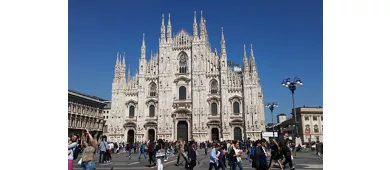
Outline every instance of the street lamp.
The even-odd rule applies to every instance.
[[[295,104],[294,91],[296,90],[297,86],[299,86],[303,85],[303,84],[300,78],[296,77],[292,80],[289,78],[283,80],[282,85],[283,86],[287,88],[292,92],[293,108],[294,114],[293,112],[294,120],[294,127],[293,140],[295,146],[296,144],[296,136],[298,135],[297,120],[296,112],[295,108]]]
[[[270,109],[272,118],[272,126],[273,138],[275,138],[274,131],[275,133],[274,126],[274,119],[273,112],[274,108],[278,107],[278,104],[275,102],[271,102],[273,103],[269,103],[265,106]]]

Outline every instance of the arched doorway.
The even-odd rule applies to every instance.
[[[187,142],[188,140],[188,125],[186,121],[179,121],[177,127],[177,140],[183,140]]]
[[[237,127],[235,127],[234,130],[234,140],[242,140],[242,133],[241,128]]]
[[[216,128],[212,128],[211,131],[211,138],[213,141],[218,140],[219,140],[219,130]]]
[[[148,140],[153,141],[155,141],[155,130],[153,129],[149,129],[148,132]]]
[[[129,130],[127,134],[127,143],[130,144],[134,143],[135,136],[134,131],[135,130]]]

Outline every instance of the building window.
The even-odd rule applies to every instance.
[[[315,133],[319,133],[318,125],[314,125],[314,131]]]
[[[323,121],[323,116],[321,116],[321,121]]]
[[[106,133],[108,132],[108,125],[105,125],[103,129],[103,132]]]
[[[179,89],[179,99],[181,100],[185,100],[186,98],[186,88],[183,86],[182,85]]]
[[[317,116],[313,116],[313,121],[317,121]]]
[[[233,112],[236,114],[240,113],[240,111],[239,107],[240,107],[238,102],[237,101],[233,103]]]
[[[310,125],[306,124],[308,125],[305,125],[306,130],[310,130]]]
[[[187,61],[188,57],[186,53],[184,52],[182,52],[178,55],[180,55],[179,58],[179,73],[186,73],[187,71]]]
[[[130,106],[129,111],[129,117],[134,117],[135,113],[135,107],[134,106]]]
[[[212,117],[213,116],[217,116],[217,104],[216,103],[212,103],[211,106]]]
[[[155,115],[155,106],[154,105],[150,105],[149,108],[149,117],[154,117]]]
[[[305,121],[309,121],[309,116],[305,116]]]
[[[150,82],[149,88],[150,90],[149,95],[153,97],[157,96],[157,87],[156,83],[152,82],[151,84]]]
[[[211,94],[217,94],[218,92],[218,82],[214,79],[212,80],[211,81],[210,86],[210,90]]]
[[[316,141],[320,141],[319,136],[316,136]]]

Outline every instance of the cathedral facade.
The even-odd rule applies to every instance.
[[[263,96],[253,51],[251,44],[248,57],[244,46],[243,67],[233,66],[228,60],[223,30],[220,43],[220,52],[211,50],[205,20],[201,12],[199,27],[195,12],[193,23],[192,35],[183,29],[173,36],[170,14],[166,26],[163,14],[159,42],[159,48],[157,53],[151,55],[150,60],[146,58],[146,50],[145,33],[143,37],[138,71],[131,77],[130,68],[126,77],[125,54],[117,54],[117,59],[115,67],[115,73],[112,85],[112,100],[110,114],[106,120],[107,130],[105,134],[109,141],[129,142],[163,139],[172,140],[187,140],[194,139],[198,141],[213,140],[231,140],[243,139],[246,131],[246,136],[255,139],[260,139],[262,131],[265,131],[265,122]]]

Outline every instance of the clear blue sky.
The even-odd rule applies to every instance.
[[[172,29],[175,34],[183,28],[192,34],[193,12],[197,11],[199,22],[200,10],[203,10],[203,15],[207,21],[207,29],[212,48],[220,48],[221,28],[223,26],[227,49],[228,60],[242,64],[243,44],[253,44],[254,51],[264,96],[264,103],[274,101],[279,103],[279,107],[275,111],[275,115],[279,113],[290,113],[292,106],[291,92],[280,85],[284,78],[299,76],[305,84],[296,90],[296,106],[323,106],[323,41],[322,32],[323,22],[322,17],[323,9],[321,0],[234,0],[229,1],[209,0],[186,1],[174,0],[170,1],[154,0],[122,0],[104,1],[82,0],[69,0],[69,66],[68,71],[69,89],[96,96],[110,100],[113,76],[117,52],[126,52],[126,63],[131,65],[132,76],[138,67],[142,37],[142,33],[146,34],[147,57],[150,57],[150,50],[157,51],[161,24],[161,13],[171,14]],[[271,122],[270,111],[266,108],[266,121]],[[246,52],[249,54],[249,47]]]

